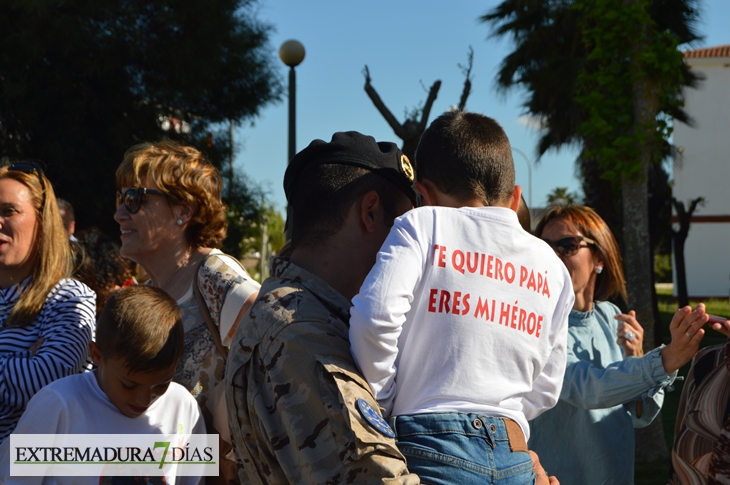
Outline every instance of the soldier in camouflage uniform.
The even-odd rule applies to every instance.
[[[389,428],[380,416],[377,403],[351,357],[348,336],[350,302],[370,269],[394,218],[414,206],[417,198],[413,185],[413,166],[393,143],[376,143],[374,139],[354,132],[336,133],[329,144],[317,139],[292,159],[285,177],[286,196],[293,210],[292,257],[272,259],[271,277],[265,282],[251,311],[241,322],[232,342],[226,373],[228,412],[237,454],[244,466],[238,470],[243,483],[309,483],[313,484],[360,483],[418,484],[418,477],[409,473]]]
[[[241,320],[232,342],[225,373],[228,416],[242,484],[419,484],[419,477],[410,473],[370,389],[357,368],[349,350],[349,301],[359,290],[395,218],[418,203],[414,186],[414,168],[393,143],[376,143],[374,139],[355,132],[335,133],[330,144],[318,139],[292,159],[283,182],[293,216],[290,257],[277,257],[271,261],[271,276],[264,283],[250,312]],[[537,485],[548,485],[548,478],[534,456]],[[549,485],[560,485],[552,476]]]

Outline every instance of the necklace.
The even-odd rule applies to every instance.
[[[181,269],[185,267],[188,262],[190,258],[190,252],[186,252],[185,258],[183,260],[176,269],[170,276],[166,281],[166,282],[159,287],[160,289],[164,289],[173,279],[180,271]]]

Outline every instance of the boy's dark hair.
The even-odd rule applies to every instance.
[[[378,194],[385,213],[386,220],[390,226],[397,216],[397,203],[404,195],[403,191],[383,176],[370,170],[351,165],[326,164],[312,167],[301,173],[289,196],[289,202],[292,208],[292,225],[291,248],[304,247],[313,247],[326,241],[343,227],[347,214],[354,203],[367,192],[374,191]]]
[[[477,198],[487,205],[493,205],[507,202],[512,195],[515,183],[515,173],[510,143],[504,131],[495,120],[480,114],[461,111],[456,111],[443,114],[434,120],[422,136],[416,154],[417,177],[419,181],[429,180],[442,192],[455,198],[461,202]]]
[[[113,358],[123,360],[129,372],[154,372],[168,369],[177,365],[182,355],[184,347],[184,330],[181,312],[176,303],[168,294],[161,289],[149,286],[130,286],[112,293],[99,316],[96,329],[96,342],[104,359]]]

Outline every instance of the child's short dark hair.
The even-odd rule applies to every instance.
[[[512,196],[515,183],[515,173],[510,143],[504,131],[495,120],[480,114],[462,111],[455,111],[443,114],[434,120],[422,136],[416,154],[417,177],[419,181],[429,180],[442,192],[455,198],[461,202],[476,198],[488,205],[504,204]]]
[[[99,316],[96,329],[96,343],[104,359],[114,358],[124,360],[129,372],[154,372],[164,370],[177,365],[182,355],[184,347],[184,330],[181,312],[176,302],[163,290],[149,286],[129,286],[111,294]]]

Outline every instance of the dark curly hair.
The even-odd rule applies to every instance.
[[[75,277],[90,287],[96,293],[97,315],[113,292],[134,276],[134,263],[120,255],[120,246],[117,241],[105,235],[96,228],[92,227],[76,234],[78,242],[72,244],[75,250],[76,268]]]

